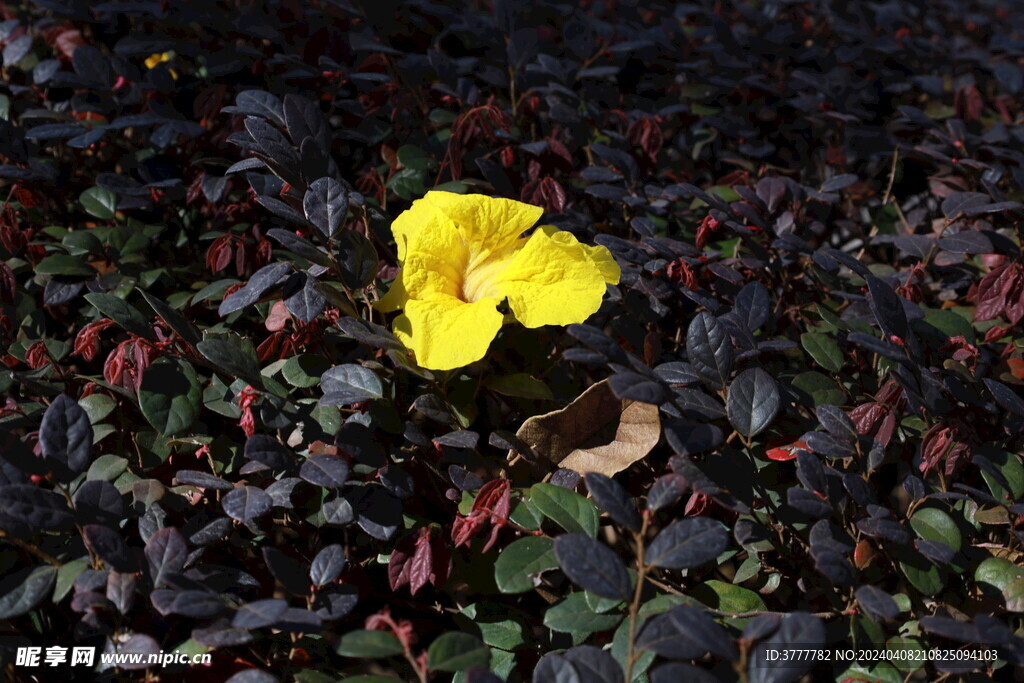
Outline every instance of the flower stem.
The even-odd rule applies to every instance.
[[[635,534],[634,539],[636,551],[637,575],[633,598],[630,605],[629,616],[629,631],[625,682],[630,683],[633,678],[632,674],[636,658],[635,649],[637,615],[648,568],[644,561],[645,547],[645,539],[650,518],[649,511],[645,510],[642,516],[642,523],[641,530]]]

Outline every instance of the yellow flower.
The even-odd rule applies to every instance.
[[[173,58],[173,52],[165,52],[163,53],[155,53],[150,55],[145,61],[145,65],[148,69],[152,69],[162,63],[169,61]]]
[[[167,52],[159,53],[154,53],[147,57],[144,63],[148,69],[152,69],[163,63],[170,61],[174,58],[175,54],[172,50]],[[169,71],[174,79],[177,80],[178,76],[176,72],[172,67]]]
[[[388,293],[376,305],[381,311],[405,310],[393,323],[394,334],[412,351],[421,367],[440,370],[462,367],[483,357],[505,319],[497,307],[505,299],[514,317],[529,328],[582,322],[599,309],[608,284],[618,284],[621,270],[606,247],[580,244],[571,233],[543,225],[524,238],[523,233],[535,224],[543,212],[541,208],[512,200],[432,191],[393,221],[392,228],[402,269]]]

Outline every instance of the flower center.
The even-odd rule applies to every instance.
[[[500,297],[497,276],[506,264],[497,259],[471,259],[464,274],[461,289],[460,298],[468,303],[472,303],[488,297]]]

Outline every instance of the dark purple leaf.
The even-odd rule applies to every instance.
[[[79,488],[74,497],[74,506],[80,523],[87,524],[101,524],[113,527],[118,527],[125,516],[125,505],[122,495],[113,484],[103,480],[88,480]]]
[[[694,455],[717,448],[724,442],[725,438],[721,429],[715,425],[692,422],[682,419],[674,419],[665,422],[663,426],[666,438],[673,451],[680,455]]]
[[[557,681],[561,683],[582,683],[581,677],[573,664],[561,654],[549,653],[540,659],[533,673],[533,681]]]
[[[633,500],[621,485],[609,477],[600,473],[592,472],[585,475],[585,480],[589,493],[601,508],[616,522],[633,531],[638,531],[641,527],[641,519]]]
[[[243,522],[248,522],[270,512],[273,505],[273,499],[263,490],[253,486],[243,486],[232,491],[225,495],[221,501],[223,509],[228,516]]]
[[[294,455],[275,438],[262,434],[254,434],[247,439],[244,449],[244,455],[247,459],[265,464],[272,469],[278,470],[287,469],[296,462]]]
[[[39,431],[39,442],[43,456],[54,463],[63,480],[69,481],[72,476],[85,470],[90,461],[93,438],[93,430],[87,414],[75,400],[65,394],[60,394],[45,411]]]
[[[630,578],[622,561],[618,555],[601,542],[595,540],[584,534],[573,533],[559,536],[555,539],[554,546],[555,554],[562,570],[575,584],[594,594],[611,599],[628,600],[632,591]]]
[[[151,536],[146,544],[145,553],[150,572],[150,578],[153,584],[157,586],[161,585],[169,574],[180,574],[184,569],[188,553],[187,545],[182,534],[175,527],[166,527],[156,532]]]
[[[635,372],[627,371],[616,373],[609,378],[609,386],[617,398],[642,402],[658,406],[668,400],[671,394],[667,387],[655,380]]]
[[[135,566],[127,546],[119,533],[110,527],[96,524],[92,524],[82,527],[82,538],[95,555],[99,557],[106,564],[117,571],[126,572],[131,572],[135,570]]]
[[[564,655],[575,667],[582,681],[589,681],[595,683],[623,683],[624,677],[621,666],[608,651],[591,645],[581,645],[567,650]]]
[[[307,459],[301,466],[299,475],[302,479],[315,485],[327,488],[341,488],[347,482],[349,471],[349,464],[340,457],[332,455],[316,455]]]
[[[248,603],[242,606],[236,611],[231,623],[234,628],[257,629],[272,625],[283,615],[288,608],[288,603],[282,599],[266,599]]]
[[[689,488],[689,484],[685,477],[676,473],[669,473],[658,478],[648,491],[647,500],[647,509],[653,511],[664,509],[674,505]]]
[[[314,586],[321,587],[334,581],[341,574],[346,562],[346,556],[343,546],[336,544],[323,547],[317,554],[312,563],[310,570],[310,577]]]
[[[333,237],[341,227],[348,210],[348,194],[337,180],[329,177],[324,177],[313,182],[307,190],[303,200],[303,208],[307,219],[326,237]]]
[[[180,470],[174,474],[176,483],[217,490],[228,491],[233,489],[234,485],[227,481],[214,475],[205,472],[193,470]]]
[[[711,389],[720,390],[725,386],[732,366],[733,352],[731,339],[725,329],[714,316],[706,312],[701,312],[690,323],[687,333],[687,358],[701,378]]]
[[[65,499],[57,493],[37,487],[33,484],[11,484],[0,487],[0,524],[7,532],[12,532],[25,526],[29,528],[55,532],[67,530],[74,521],[72,512],[68,507]]]
[[[751,368],[738,375],[729,386],[727,401],[727,409],[729,421],[738,432],[747,437],[752,437],[763,431],[775,417],[781,406],[781,400],[776,382],[768,373],[760,368]]]
[[[683,569],[697,566],[714,559],[728,547],[729,536],[725,528],[720,522],[704,517],[696,517],[677,521],[660,531],[647,548],[644,559],[646,564],[672,569]]]
[[[856,589],[855,593],[858,602],[863,610],[873,619],[877,621],[888,621],[896,618],[900,612],[897,603],[889,594],[874,586],[865,585]]]

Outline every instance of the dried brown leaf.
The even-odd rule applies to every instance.
[[[606,379],[593,385],[565,408],[527,419],[517,432],[517,436],[552,464],[581,473],[595,472],[611,476],[625,469],[646,456],[658,442],[661,430],[659,413],[657,406],[637,401],[615,398]]]

